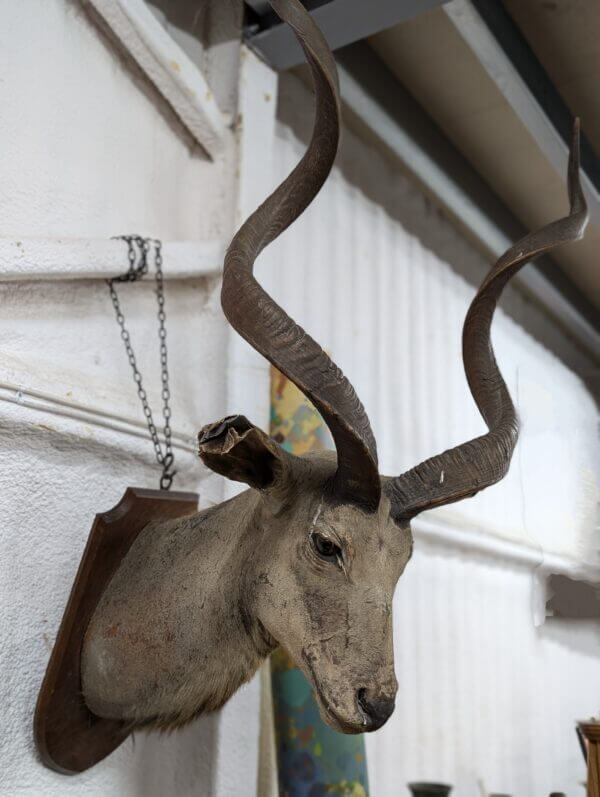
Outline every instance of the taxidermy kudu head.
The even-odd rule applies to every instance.
[[[222,306],[231,325],[311,400],[331,430],[337,451],[294,456],[242,416],[232,416],[205,427],[199,435],[199,453],[205,465],[228,478],[245,483],[251,488],[229,501],[183,519],[148,525],[136,540],[101,599],[87,631],[82,652],[82,688],[91,712],[138,726],[174,727],[221,706],[278,645],[285,647],[314,687],[324,721],[346,734],[378,729],[392,714],[397,688],[393,662],[392,603],[395,586],[412,553],[410,520],[420,512],[471,496],[505,476],[518,435],[516,412],[496,363],[490,340],[490,324],[503,286],[529,259],[582,236],[588,216],[578,178],[578,127],[574,133],[568,173],[570,215],[524,237],[501,257],[484,280],[466,316],[463,335],[464,365],[469,386],[489,432],[429,459],[398,477],[379,476],[375,440],[365,411],[349,381],[315,341],[284,312],[253,278],[253,266],[258,254],[305,210],[326,180],[336,156],[340,126],[340,104],[335,63],[323,37],[298,0],[270,0],[274,9],[294,29],[311,69],[316,97],[314,129],[307,151],[295,169],[242,226],[229,247],[224,264]]]

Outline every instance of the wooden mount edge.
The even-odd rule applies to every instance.
[[[120,722],[96,717],[86,706],[81,689],[80,668],[81,647],[87,626],[106,587],[135,540],[148,523],[157,520],[171,520],[197,511],[198,494],[190,492],[168,492],[142,488],[128,487],[115,508],[96,515],[70,593],[38,696],[34,719],[34,740],[42,764],[62,774],[75,774],[86,770],[110,754],[129,734],[130,730]]]

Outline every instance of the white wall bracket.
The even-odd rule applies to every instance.
[[[227,120],[218,107],[213,94],[202,73],[162,26],[144,0],[85,0],[95,11],[129,56],[133,59],[171,107],[195,140],[200,144],[213,159],[220,154],[229,131]]]
[[[96,279],[106,279],[126,271],[126,249],[123,241],[112,239],[29,239],[17,240],[0,238],[0,281],[25,280]],[[216,274],[221,270],[225,249],[225,244],[217,239],[202,242],[170,241],[163,243],[164,276],[169,279],[176,278],[182,279]]]

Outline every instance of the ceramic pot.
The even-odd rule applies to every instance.
[[[438,783],[433,783],[419,782],[417,783],[409,783],[408,787],[414,797],[447,797],[450,793],[452,786]]]

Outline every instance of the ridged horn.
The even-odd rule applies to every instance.
[[[337,470],[332,485],[335,495],[372,511],[378,507],[381,488],[378,472],[376,444],[366,413],[351,384],[321,348],[260,286],[253,275],[254,262],[262,250],[292,223],[306,208],[318,192],[329,174],[337,152],[340,129],[340,105],[337,72],[334,60],[326,41],[310,16],[298,0],[270,0],[272,8],[293,30],[304,52],[312,74],[316,97],[316,109],[312,137],[304,157],[284,181],[245,222],[234,237],[225,257],[221,302],[226,317],[241,336],[293,382],[312,402],[322,415],[334,438],[338,459]]]
[[[518,436],[518,420],[510,395],[496,363],[490,337],[490,328],[497,302],[506,283],[531,259],[582,237],[588,220],[587,208],[579,179],[579,120],[575,120],[568,170],[569,215],[523,237],[498,260],[479,289],[468,311],[463,328],[463,359],[466,376],[472,395],[489,430],[486,434],[426,460],[398,477],[386,481],[384,489],[391,502],[391,514],[397,522],[406,521],[425,510],[454,502],[473,495],[503,478],[507,471]]]

